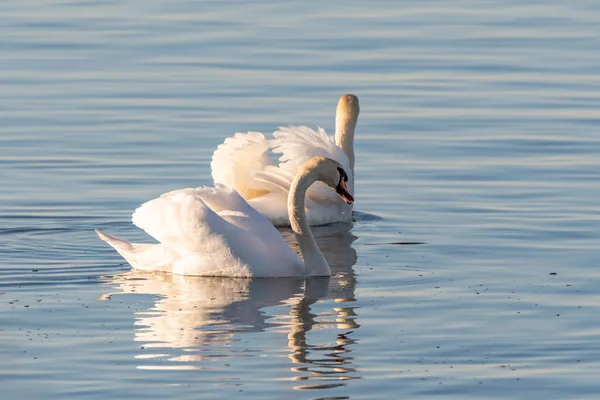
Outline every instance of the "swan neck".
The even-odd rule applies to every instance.
[[[309,187],[317,180],[315,172],[310,170],[302,169],[293,180],[288,197],[288,211],[290,220],[290,224],[298,243],[304,259],[305,267],[305,272],[307,276],[330,276],[331,272],[329,266],[319,248],[317,244],[306,217],[305,203],[306,193]]]
[[[336,118],[335,142],[337,146],[341,148],[347,156],[349,160],[351,169],[354,170],[354,133],[356,122],[352,123],[353,122],[346,119],[345,121],[343,118]]]
[[[360,110],[357,97],[353,95],[345,95],[340,98],[336,111],[335,138],[336,145],[342,149],[349,159],[351,169],[354,170],[355,159],[354,154],[354,138],[356,125]]]

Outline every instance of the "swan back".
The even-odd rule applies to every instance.
[[[304,266],[300,259],[266,218],[255,210],[234,190],[218,184],[215,188],[203,187],[172,191],[142,205],[133,214],[133,223],[158,240],[162,246],[172,250],[170,261],[173,273],[185,275],[244,277],[264,277],[295,276],[304,275]]]

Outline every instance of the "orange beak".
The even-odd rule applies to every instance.
[[[352,204],[354,201],[354,199],[352,195],[347,188],[344,181],[340,179],[340,181],[337,187],[336,186],[336,191],[344,201],[348,204]]]

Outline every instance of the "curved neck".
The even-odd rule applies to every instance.
[[[306,190],[317,180],[314,171],[309,170],[302,170],[293,180],[288,197],[288,211],[290,220],[290,224],[298,243],[304,259],[305,269],[306,276],[330,276],[331,272],[328,264],[320,250],[312,233],[306,217],[305,204]]]
[[[336,116],[335,144],[342,149],[347,156],[349,160],[352,171],[354,170],[355,159],[354,152],[354,133],[356,125],[356,119],[352,120],[340,115]]]
[[[349,159],[350,167],[353,173],[355,164],[354,147],[354,137],[357,121],[360,111],[358,99],[355,95],[348,94],[341,96],[336,109],[335,134],[335,144],[342,149]]]

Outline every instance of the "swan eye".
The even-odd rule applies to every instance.
[[[342,168],[338,167],[337,168],[340,174],[340,182],[343,178],[344,182],[346,182],[348,181],[348,177],[346,173]]]

